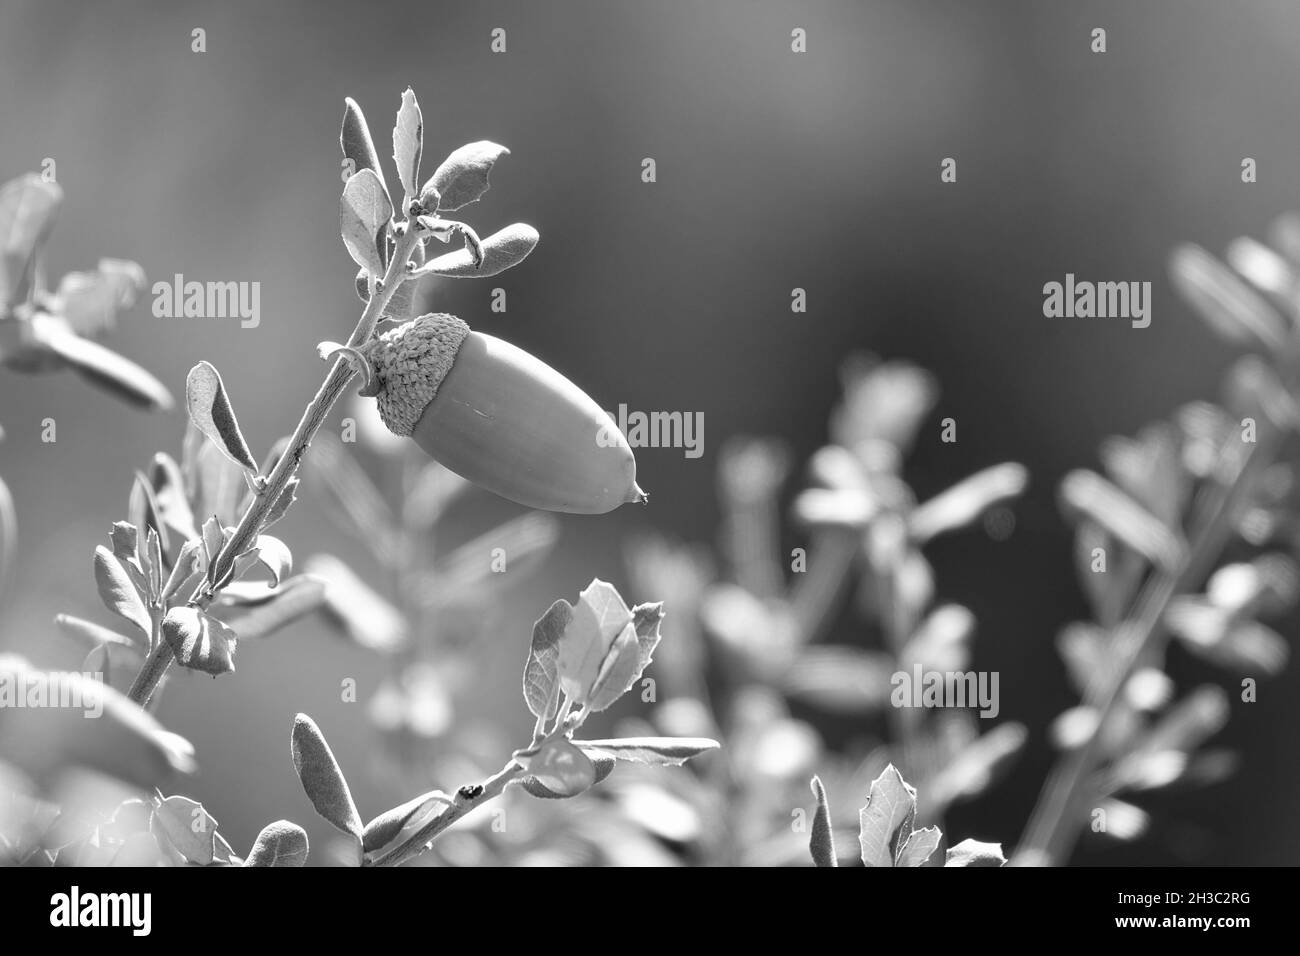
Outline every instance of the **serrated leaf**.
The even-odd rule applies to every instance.
[[[588,740],[574,740],[573,743],[593,758],[597,753],[610,755],[615,759],[657,766],[680,766],[690,759],[719,748],[718,742],[708,738],[666,737],[631,737],[627,738]]]
[[[534,625],[531,644],[523,676],[523,694],[530,711],[534,716],[549,720],[555,716],[559,703],[558,663],[560,642],[573,619],[574,609],[566,600],[561,599],[556,601]]]
[[[615,639],[609,650],[591,687],[587,705],[594,713],[605,710],[620,698],[635,682],[640,675],[640,649],[635,628],[630,622]]]
[[[423,189],[435,188],[439,195],[438,212],[454,211],[479,199],[489,189],[489,175],[495,163],[501,156],[509,154],[509,149],[488,141],[478,141],[463,146],[452,152],[438,168]]]
[[[360,646],[384,653],[390,653],[405,645],[410,628],[405,617],[400,611],[363,581],[343,562],[329,555],[313,555],[306,563],[304,571],[325,581],[325,607],[329,619],[351,640]]]
[[[340,144],[344,159],[350,161],[348,177],[363,170],[368,170],[373,173],[385,189],[382,170],[367,123],[359,106],[352,98],[348,97],[345,101],[345,113],[340,130]]]
[[[409,86],[402,95],[402,102],[397,114],[393,135],[393,155],[407,202],[419,196],[419,169],[422,147],[423,134],[422,115],[415,95]]]
[[[38,174],[28,173],[5,183],[0,189],[0,314],[26,297],[31,277],[33,260],[50,233],[63,197],[62,189],[55,183],[45,182]]]
[[[412,835],[433,818],[441,808],[452,805],[452,799],[443,791],[435,790],[408,801],[381,814],[366,824],[362,838],[363,851],[375,852],[407,835]]]
[[[968,838],[947,850],[944,867],[1001,867],[1007,863],[1000,843],[983,842]]]
[[[477,263],[472,250],[464,249],[447,253],[430,260],[418,269],[418,274],[458,278],[463,277],[478,278],[494,276],[522,262],[535,248],[540,238],[536,229],[523,223],[515,223],[481,240],[479,244],[480,259]]]
[[[243,865],[247,867],[300,867],[306,864],[309,852],[309,844],[306,832],[300,827],[286,820],[281,820],[264,827],[260,832]]]
[[[161,800],[155,805],[151,825],[156,835],[167,840],[188,862],[200,865],[213,863],[217,823],[199,802],[180,796],[172,796]]]
[[[835,853],[831,816],[825,789],[819,777],[813,776],[811,783],[811,788],[817,800],[817,805],[812,823],[810,839],[810,852],[815,865],[819,867],[838,867],[838,862]]]
[[[940,829],[932,826],[913,831],[903,845],[896,866],[901,867],[920,867],[928,860],[938,846],[942,838]]]
[[[291,748],[294,765],[306,794],[319,814],[339,830],[361,841],[363,829],[360,817],[343,774],[322,733],[309,716],[299,713],[295,719],[291,737]]]
[[[168,611],[162,622],[162,633],[180,664],[185,667],[202,671],[214,676],[234,671],[233,657],[236,649],[236,633],[222,622],[196,607],[180,606]]]
[[[859,839],[863,863],[869,867],[894,867],[898,854],[911,832],[910,825],[916,810],[916,791],[904,781],[898,770],[891,764],[872,782],[867,803],[860,811],[860,830]]]
[[[591,760],[571,742],[562,738],[555,738],[544,743],[539,752],[528,759],[526,768],[530,777],[546,790],[563,797],[575,796],[589,788],[595,783],[595,767]]]
[[[557,669],[563,691],[577,704],[585,704],[611,646],[632,620],[631,613],[613,586],[596,578],[581,594],[579,602],[574,608],[573,618],[560,641]]]
[[[340,200],[340,228],[342,238],[353,260],[376,278],[382,278],[385,271],[385,248],[387,225],[393,214],[393,209],[383,183],[373,171],[366,169],[359,171],[348,180]]]
[[[214,366],[207,362],[200,362],[191,369],[186,381],[186,399],[189,418],[204,435],[232,461],[254,475],[257,471],[257,465],[240,430],[220,375]]]
[[[112,552],[102,546],[96,546],[94,558],[94,574],[99,593],[106,607],[136,626],[146,635],[152,635],[152,620],[142,596],[125,567]]]
[[[266,598],[255,601],[230,601],[235,584],[224,589],[221,600],[209,608],[210,612],[229,626],[244,640],[265,637],[322,608],[325,604],[325,581],[310,575],[300,575],[286,579],[275,589],[263,586]]]

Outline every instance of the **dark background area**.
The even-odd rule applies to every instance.
[[[54,157],[67,200],[50,248],[51,274],[89,267],[102,255],[137,259],[155,279],[260,281],[262,326],[240,330],[237,320],[154,319],[148,295],[111,341],[180,392],[187,369],[202,358],[221,369],[255,452],[290,430],[323,374],[314,343],[346,336],[357,316],[353,266],[337,235],[338,125],[349,94],[366,110],[382,157],[402,88],[413,86],[424,109],[426,172],[454,147],[484,137],[509,146],[485,200],[463,212],[483,236],[515,220],[535,224],[543,240],[527,263],[496,280],[446,283],[432,292],[435,306],[522,346],[566,373],[606,406],[704,412],[705,456],[689,461],[676,449],[639,451],[639,477],[654,503],[598,519],[566,518],[557,556],[501,608],[500,667],[483,676],[485,705],[527,724],[516,686],[530,624],[549,603],[600,576],[625,587],[620,541],[641,527],[706,541],[716,526],[716,453],[732,434],[773,434],[804,456],[824,442],[841,358],[855,348],[908,359],[935,372],[944,394],[907,471],[922,496],[999,460],[1025,462],[1034,481],[1007,542],[969,534],[934,546],[939,599],[968,604],[980,620],[975,667],[1002,672],[1002,716],[1031,726],[1031,748],[1010,779],[978,803],[952,812],[952,831],[1015,842],[1048,766],[1045,723],[1072,701],[1052,641],[1060,625],[1085,612],[1070,566],[1069,534],[1055,504],[1055,484],[1069,468],[1095,466],[1097,443],[1214,392],[1231,355],[1171,294],[1164,264],[1174,243],[1190,239],[1216,252],[1238,234],[1257,234],[1298,200],[1300,12],[1292,3],[1174,2],[1065,4],[936,2],[150,3],[3,2],[0,12],[0,176],[7,179]],[[35,379],[0,374],[0,470],[16,495],[23,545],[17,590],[0,615],[0,643],[51,666],[76,666],[80,652],[53,632],[56,610],[103,619],[90,574],[90,552],[124,511],[133,472],[157,449],[178,454],[184,413],[146,417],[100,397],[71,376]],[[346,766],[363,766],[372,729],[337,696],[340,674],[374,684],[379,663],[306,625],[242,653],[238,673],[216,682],[193,675],[174,681],[159,716],[196,744],[203,768],[191,788],[243,847],[266,821],[287,816],[318,832],[287,757],[291,715],[313,713]],[[1300,838],[1293,734],[1300,669],[1294,664],[1250,706],[1236,703],[1223,741],[1244,755],[1242,771],[1225,786],[1144,802],[1158,823],[1151,837],[1128,849],[1083,847],[1082,863],[1296,863]],[[1087,279],[1152,281],[1153,323],[1042,317],[1042,286],[1070,272]],[[320,549],[358,556],[309,495],[278,531],[301,558]],[[393,802],[380,780],[352,774],[363,812]],[[1228,679],[1174,654],[1172,672],[1182,685]],[[958,443],[939,443],[939,418],[958,420]],[[492,287],[508,290],[507,314],[488,310]],[[790,313],[791,288],[807,289],[808,313]],[[1090,53],[1090,30],[1107,29],[1108,53]],[[1258,160],[1259,182],[1241,183],[1242,157]],[[939,182],[942,158],[957,158],[958,182]],[[507,29],[507,54],[489,51],[492,28]],[[790,52],[792,28],[807,29],[808,53]],[[58,443],[40,443],[43,418],[57,419]],[[207,53],[190,52],[192,28],[207,30]],[[658,182],[641,183],[642,158],[656,159]],[[485,515],[505,512],[483,497],[473,499]]]

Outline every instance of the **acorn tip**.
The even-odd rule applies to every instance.
[[[648,494],[638,485],[634,483],[632,495],[628,500],[633,503],[648,504]]]

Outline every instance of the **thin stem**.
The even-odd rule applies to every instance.
[[[297,473],[310,444],[356,371],[348,361],[340,357],[336,361],[297,425],[284,452],[242,516],[233,534],[213,560],[214,572],[211,578],[220,581],[237,557],[254,544],[271,510]],[[381,285],[374,290],[347,344],[356,347],[366,343],[373,334],[380,317],[405,276],[410,256],[420,239],[419,231],[409,227],[398,236],[395,249]],[[130,698],[142,706],[151,696],[174,657],[166,640],[160,640],[150,653],[129,691]],[[216,594],[199,587],[188,603],[205,607]]]

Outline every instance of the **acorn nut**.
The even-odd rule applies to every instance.
[[[459,318],[446,314],[426,314],[382,334],[364,350],[374,374],[363,395],[375,395],[381,418],[392,433],[413,438],[429,455],[457,474],[507,499],[534,508],[578,514],[604,514],[624,503],[647,500],[635,481],[635,460],[630,446],[612,418],[570,380],[530,354],[494,336],[474,332]]]

